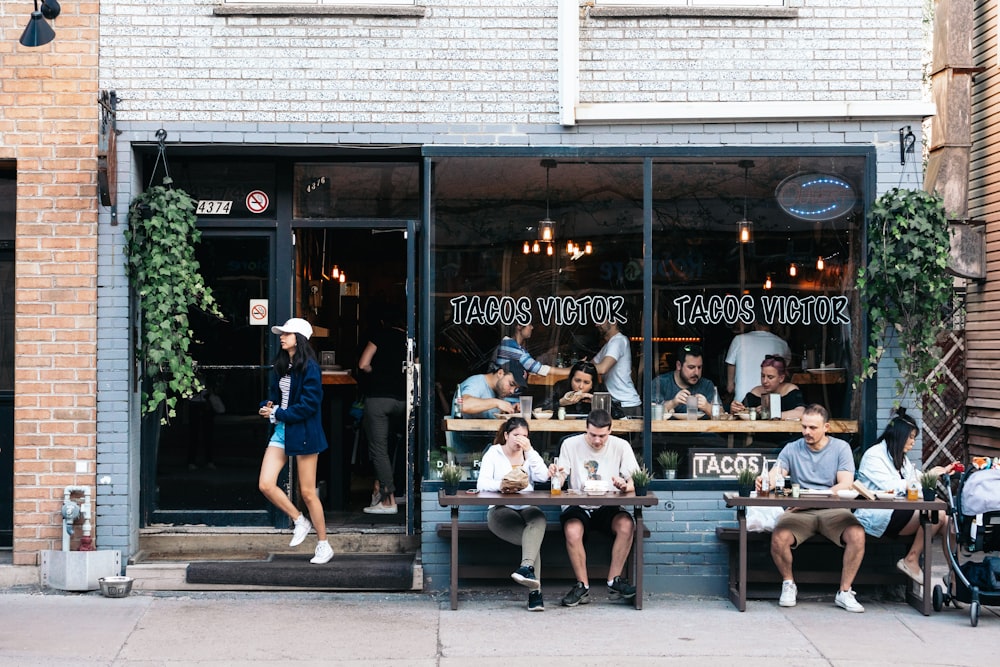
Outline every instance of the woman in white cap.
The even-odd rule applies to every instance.
[[[268,500],[289,516],[294,523],[291,547],[300,545],[315,524],[318,541],[311,563],[320,564],[329,562],[335,553],[327,540],[323,507],[316,493],[316,472],[319,453],[329,448],[322,426],[321,409],[323,395],[321,370],[308,340],[314,331],[305,319],[291,318],[284,325],[272,327],[272,332],[280,336],[281,349],[274,360],[272,377],[267,400],[261,403],[259,414],[269,418],[274,428],[261,465],[258,487]],[[277,484],[278,476],[291,456],[297,457],[297,470],[299,491],[312,520],[301,513]]]

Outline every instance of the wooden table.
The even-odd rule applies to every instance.
[[[671,419],[651,421],[651,431],[655,433],[710,433],[733,434],[788,433],[801,433],[801,422],[797,420],[759,420],[753,421],[736,419],[724,420],[702,420]],[[445,431],[476,433],[496,433],[502,419],[473,419],[446,417],[443,425]],[[584,432],[586,418],[560,419],[529,419],[529,427],[532,432],[558,432],[563,433]],[[613,419],[612,433],[643,432],[644,419]],[[829,433],[855,433],[859,430],[857,420],[831,419]]]
[[[912,586],[907,586],[907,601],[926,616],[930,615],[932,603],[931,589],[932,571],[932,536],[925,526],[932,521],[932,511],[947,511],[947,503],[938,499],[931,501],[908,501],[904,499],[882,500],[868,500],[862,497],[851,500],[842,499],[836,496],[804,496],[799,498],[781,497],[740,497],[736,492],[727,492],[722,495],[728,507],[736,507],[739,526],[739,578],[729,586],[730,599],[740,612],[746,610],[747,571],[747,531],[746,508],[750,506],[773,507],[796,507],[813,509],[834,508],[856,509],[860,508],[879,509],[906,509],[919,511],[920,521],[924,528],[924,578],[921,596],[915,593]]]
[[[555,506],[569,505],[598,506],[631,505],[634,509],[635,526],[632,553],[636,592],[634,603],[636,609],[642,609],[643,586],[643,538],[644,528],[642,508],[656,506],[659,501],[655,495],[637,496],[632,493],[611,493],[601,496],[593,496],[565,491],[560,495],[553,495],[548,491],[537,491],[515,494],[503,494],[496,492],[483,492],[471,494],[461,490],[451,497],[440,490],[438,497],[440,505],[451,508],[450,590],[451,609],[458,609],[458,530],[459,508],[463,506],[516,505]]]

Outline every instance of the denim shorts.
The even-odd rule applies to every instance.
[[[282,422],[277,422],[275,425],[274,431],[271,436],[268,446],[285,449],[285,424]]]

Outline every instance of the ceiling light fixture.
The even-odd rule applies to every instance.
[[[768,274],[765,281],[762,287],[766,290],[770,290],[772,287],[772,279],[770,274]]]
[[[798,271],[796,263],[792,262],[789,267],[788,272],[791,277],[796,277],[797,275],[797,271]]]
[[[57,0],[43,0],[40,7],[38,0],[34,2],[34,10],[31,14],[29,22],[19,40],[20,44],[27,47],[37,47],[50,43],[55,37],[55,32],[45,19],[52,20],[59,16],[61,8]]]
[[[748,218],[749,173],[749,169],[755,166],[753,160],[741,160],[737,165],[745,170],[744,186],[743,218],[737,222],[738,228],[738,239],[741,244],[753,243],[753,224]]]

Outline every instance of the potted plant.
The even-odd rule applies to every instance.
[[[136,354],[144,373],[142,409],[144,415],[155,413],[164,408],[161,424],[176,416],[177,399],[192,397],[204,388],[196,374],[196,365],[191,353],[194,336],[189,320],[189,312],[193,307],[223,319],[212,292],[203,279],[194,251],[202,233],[197,229],[196,201],[183,190],[173,187],[169,176],[163,178],[162,185],[152,186],[134,198],[130,204],[125,235],[126,272],[131,286],[137,295],[142,331],[138,339]]]
[[[446,495],[456,495],[459,484],[463,476],[463,469],[457,463],[446,463],[441,469],[441,478]]]
[[[652,476],[647,468],[643,465],[632,472],[632,478],[636,497],[637,496],[646,496],[648,491],[648,486]]]
[[[923,498],[926,501],[933,501],[936,497],[936,492],[939,476],[932,473],[926,472],[921,474],[920,479],[922,488]]]
[[[950,248],[948,219],[941,196],[923,191],[893,188],[873,202],[868,221],[867,266],[859,268],[857,284],[861,304],[866,304],[871,330],[870,341],[854,386],[875,376],[878,363],[894,339],[901,352],[894,358],[899,374],[895,384],[899,399],[912,395],[919,397],[941,390],[946,365],[939,365],[938,337],[950,327],[950,320],[946,315],[951,304],[953,280],[947,270]]]
[[[754,488],[757,475],[757,473],[748,467],[742,469],[737,473],[738,493],[740,497],[749,497]]]
[[[663,469],[665,479],[675,479],[679,461],[679,453],[673,450],[664,450],[657,456],[657,460]]]

